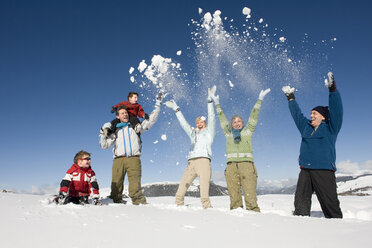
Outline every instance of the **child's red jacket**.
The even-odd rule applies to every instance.
[[[95,176],[95,172],[90,167],[86,168],[81,167],[74,163],[68,171],[67,171],[65,176],[62,180],[60,187],[60,192],[68,193],[68,195],[72,197],[87,196],[91,195],[93,192],[92,198],[99,198],[99,189],[97,181]]]
[[[137,103],[133,104],[132,104],[128,101],[124,101],[114,106],[116,108],[117,108],[122,105],[126,105],[125,106],[127,109],[129,116],[137,116],[141,118],[144,118],[145,113],[141,105]]]

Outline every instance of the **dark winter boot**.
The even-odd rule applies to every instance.
[[[80,196],[79,199],[79,204],[83,205],[88,204],[88,196]]]
[[[135,127],[139,124],[141,124],[141,123],[138,117],[136,116],[130,116],[129,121],[130,124],[135,131]],[[139,133],[137,133],[138,136],[141,140],[141,134]]]

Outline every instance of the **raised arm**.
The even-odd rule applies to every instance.
[[[303,133],[303,131],[305,128],[309,120],[302,114],[301,110],[296,102],[294,94],[295,88],[291,88],[290,86],[285,86],[281,88],[284,94],[285,94],[287,98],[290,111],[290,112],[295,123],[300,133]]]
[[[269,88],[265,90],[261,90],[258,99],[251,112],[246,126],[244,127],[242,131],[245,132],[243,131],[249,130],[252,134],[255,130],[258,122],[258,117],[262,102],[264,98],[271,90],[270,88]]]
[[[149,118],[142,121],[141,125],[137,125],[135,131],[138,133],[142,133],[152,128],[153,125],[157,122],[160,112],[161,105],[164,98],[164,94],[161,92],[156,95],[156,101],[154,110],[150,113]]]
[[[229,133],[231,133],[231,127],[228,122],[226,117],[220,105],[219,100],[219,95],[216,96],[215,94],[216,90],[216,86],[214,86],[210,89],[208,89],[208,98],[213,100],[214,103],[216,107],[217,114],[219,118],[221,128],[223,131],[226,136]]]
[[[173,99],[169,101],[168,101],[165,103],[167,107],[175,111],[176,112],[176,116],[181,126],[186,133],[189,137],[191,140],[192,129],[188,122],[186,120],[184,116],[180,110],[180,109],[174,100]]]
[[[100,136],[99,134],[100,139],[99,141],[101,149],[107,149],[113,145],[115,141],[116,137],[114,133],[113,133],[110,135],[106,134],[108,133],[103,131],[106,130],[104,129],[111,128],[111,124],[110,122],[106,122],[102,127],[100,131]]]
[[[211,136],[214,138],[216,134],[216,118],[214,109],[213,104],[213,97],[215,98],[216,87],[215,84],[212,88],[208,88],[208,108],[208,130]]]
[[[328,79],[325,80],[325,84],[329,90],[330,91],[329,96],[329,125],[331,129],[331,131],[337,134],[340,130],[342,125],[343,119],[343,107],[341,98],[340,94],[337,90],[336,83],[332,72],[328,72]]]
[[[219,103],[216,107],[217,114],[219,118],[221,128],[223,131],[226,136],[229,133],[231,133],[231,127],[224,113],[224,112],[221,107]]]

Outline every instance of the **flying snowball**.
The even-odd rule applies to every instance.
[[[209,24],[212,20],[212,16],[208,11],[204,16],[204,20],[203,24],[205,25],[209,25]]]
[[[246,15],[246,18],[250,18],[251,17],[250,13],[251,15],[251,9],[247,7],[244,7],[242,11],[243,14]]]
[[[145,60],[142,60],[139,65],[138,68],[139,71],[142,72],[146,69],[147,65],[145,62]]]
[[[177,51],[176,55],[177,54],[179,57],[182,53],[182,52],[181,50]]]
[[[220,16],[221,15],[221,11],[220,10],[216,10],[213,15],[213,23],[216,25],[220,25],[222,24],[222,20]]]
[[[284,37],[280,37],[279,40],[281,42],[285,42],[286,40],[286,38]]]
[[[288,84],[287,86],[283,86],[282,89],[282,91],[286,94],[294,93],[295,89],[295,88],[292,87],[292,89]]]
[[[164,141],[168,140],[167,139],[167,138],[166,134],[162,134],[164,135],[161,135],[161,139]]]
[[[132,67],[130,67],[129,72],[129,74],[132,74],[134,70],[134,68]]]

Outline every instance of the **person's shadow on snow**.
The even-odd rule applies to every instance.
[[[323,218],[324,218],[324,215],[322,211],[311,211],[310,213],[310,217]]]

